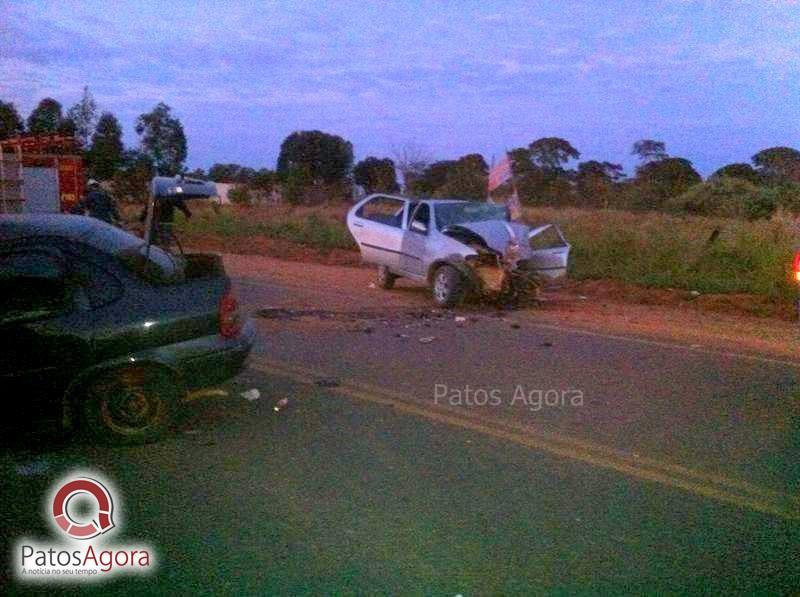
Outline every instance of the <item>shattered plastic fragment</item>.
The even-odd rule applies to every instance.
[[[240,395],[247,400],[251,402],[260,399],[260,390],[254,388],[241,393]]]
[[[37,460],[29,463],[21,464],[16,467],[17,474],[26,477],[42,475],[50,469],[50,464],[45,460]]]
[[[288,406],[289,402],[287,398],[283,398],[279,400],[278,400],[273,409],[275,412],[279,412],[284,409]]]
[[[431,336],[427,337],[420,337],[418,341],[421,343],[425,343],[425,344],[433,342],[434,339],[435,341],[435,337]]]

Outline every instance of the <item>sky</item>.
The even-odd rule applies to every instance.
[[[294,130],[321,129],[352,141],[357,161],[367,156],[392,157],[401,147],[415,147],[430,159],[452,159],[474,151],[498,160],[504,151],[546,136],[566,137],[581,153],[581,160],[596,159],[622,163],[630,174],[635,164],[630,145],[641,137],[665,141],[668,154],[688,158],[704,176],[726,163],[747,161],[760,149],[777,145],[800,147],[800,3],[793,0],[716,1],[663,0],[389,2],[177,2],[166,0],[155,2],[44,2],[0,0],[0,100],[14,102],[24,118],[42,97],[52,96],[67,107],[76,102],[86,84],[102,109],[112,111],[124,125],[126,146],[139,143],[133,129],[136,116],[165,101],[184,124],[189,144],[188,166],[207,168],[215,162],[234,162],[253,167],[274,167],[282,140]]]

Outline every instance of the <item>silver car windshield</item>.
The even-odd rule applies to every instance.
[[[441,230],[448,226],[453,225],[471,222],[478,222],[494,220],[498,220],[509,221],[509,216],[508,211],[504,205],[480,202],[467,202],[463,203],[447,203],[437,204],[435,208],[435,216],[437,228]]]

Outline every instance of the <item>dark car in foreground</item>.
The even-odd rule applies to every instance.
[[[0,374],[6,408],[5,425],[23,426],[27,421],[56,417],[69,427],[79,427],[99,439],[127,443],[150,442],[166,432],[186,393],[222,382],[239,372],[252,346],[254,329],[251,323],[240,321],[238,306],[219,256],[202,254],[173,255],[122,230],[92,218],[62,215],[0,215]]]

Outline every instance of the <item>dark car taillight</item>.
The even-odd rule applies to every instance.
[[[219,332],[223,337],[232,338],[238,335],[242,328],[239,313],[238,301],[231,291],[227,291],[221,300],[219,307]]]
[[[794,281],[800,283],[800,249],[795,254],[793,262],[792,276]]]

